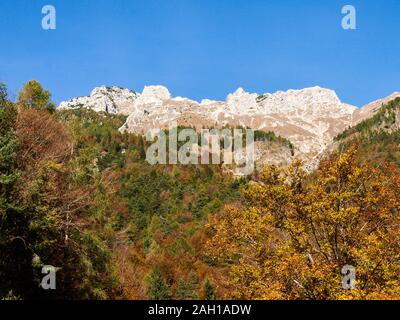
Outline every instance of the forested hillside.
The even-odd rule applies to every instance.
[[[116,116],[85,110],[55,112],[50,101],[50,94],[34,81],[24,87],[16,104],[7,100],[6,87],[2,86],[1,115],[1,163],[1,250],[3,254],[1,258],[1,296],[13,298],[37,298],[43,295],[58,298],[127,298],[131,299],[190,298],[215,297],[214,281],[220,276],[201,253],[205,237],[204,228],[208,216],[221,210],[225,204],[239,198],[238,188],[243,182],[223,173],[220,166],[151,166],[145,160],[146,144],[142,137],[117,131],[125,120],[123,116]],[[57,290],[47,291],[40,289],[41,267],[46,264],[57,267]],[[269,136],[260,139],[273,139]]]
[[[398,107],[400,99],[390,103],[379,116],[343,133],[337,140],[346,141],[346,146],[324,160],[315,172],[306,173],[298,160],[288,167],[267,166],[250,177],[237,179],[219,165],[149,165],[145,160],[148,145],[142,136],[119,131],[127,117],[83,109],[55,111],[50,94],[37,81],[30,81],[23,87],[16,102],[10,102],[4,84],[0,89],[0,298],[5,299],[230,299],[355,299],[400,298],[400,182],[398,164],[398,132],[393,125],[398,123]],[[44,264],[57,267],[57,290],[43,290],[40,286]],[[352,264],[357,270],[356,290],[343,290],[341,267]],[[272,141],[294,150],[290,142],[271,133],[256,132],[256,140],[268,143]]]
[[[360,161],[367,162],[375,166],[380,166],[387,162],[395,163],[400,166],[400,151],[399,147],[400,139],[400,98],[397,98],[384,105],[370,118],[365,120],[353,127],[346,130],[335,138],[338,149],[345,150],[356,145],[358,146],[358,157]]]

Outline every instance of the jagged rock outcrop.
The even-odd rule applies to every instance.
[[[153,128],[166,128],[172,123],[199,128],[205,127],[244,126],[259,130],[272,131],[290,140],[296,148],[296,152],[311,163],[318,158],[332,141],[334,137],[347,128],[367,118],[382,104],[400,94],[397,93],[387,98],[376,101],[360,109],[348,104],[341,102],[334,91],[319,87],[306,88],[301,90],[295,90],[281,91],[259,95],[255,93],[249,93],[241,88],[228,95],[225,101],[218,101],[205,99],[200,102],[181,97],[173,97],[166,87],[160,86],[146,86],[141,94],[136,93],[130,90],[116,87],[100,87],[93,90],[89,97],[80,97],[61,103],[59,109],[77,108],[81,107],[111,113],[129,115],[121,131],[144,133]]]
[[[260,130],[272,131],[292,141],[301,152],[312,157],[320,153],[331,140],[335,136],[352,123],[352,115],[356,107],[342,103],[333,91],[317,87],[300,90],[292,90],[270,94],[259,95],[254,93],[249,93],[240,88],[233,93],[228,95],[225,101],[202,100],[200,104],[189,99],[165,97],[164,101],[148,104],[138,104],[134,111],[128,118],[122,130],[144,133],[150,128],[164,128],[174,121],[181,125],[193,126],[197,128],[214,126],[219,127],[227,125],[236,126],[240,125]]]
[[[85,108],[92,109],[97,112],[104,112],[112,114],[120,114],[129,115],[133,110],[134,103],[138,96],[135,92],[128,89],[112,86],[114,87],[108,87],[102,86],[94,89],[88,97],[78,97],[68,101],[62,102],[57,109],[70,109]]]

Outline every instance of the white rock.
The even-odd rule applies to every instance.
[[[300,90],[279,91],[275,93],[266,93],[262,95],[246,92],[242,87],[227,96],[226,101],[219,101],[204,99],[200,103],[184,97],[172,97],[166,86],[157,86],[146,86],[140,95],[128,90],[115,87],[102,87],[94,89],[89,97],[84,97],[73,99],[60,105],[61,109],[82,107],[112,113],[121,113],[129,115],[125,124],[121,129],[131,132],[144,133],[153,128],[164,128],[174,121],[182,121],[185,125],[200,126],[208,126],[241,125],[261,130],[270,130],[291,140],[300,153],[306,154],[311,158],[321,153],[329,142],[339,133],[352,123],[352,116],[357,108],[341,102],[334,91],[318,87],[307,88]]]
[[[92,109],[97,112],[104,112],[112,114],[122,114],[129,115],[133,109],[133,102],[137,99],[138,95],[134,92],[130,90],[117,87],[108,87],[102,86],[94,89],[91,93],[89,97],[79,97],[68,101],[62,102],[57,109],[72,109],[83,108]]]
[[[238,88],[234,93],[228,95],[226,99],[226,103],[230,111],[240,114],[244,114],[250,112],[256,111],[258,108],[257,100],[258,94],[252,93],[254,94],[251,94],[247,92],[242,88]]]
[[[158,85],[156,86],[145,86],[141,96],[144,98],[164,100],[170,99],[171,97],[169,90],[166,87]]]

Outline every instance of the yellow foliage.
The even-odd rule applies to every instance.
[[[302,163],[296,162],[284,172],[273,166],[266,169],[258,181],[249,183],[242,191],[245,200],[242,207],[227,206],[223,213],[210,218],[209,226],[212,237],[207,244],[206,251],[209,257],[224,266],[228,266],[230,271],[224,279],[230,291],[226,298],[241,299],[400,299],[400,293],[400,191],[399,169],[391,168],[385,170],[356,165],[354,150],[325,161],[311,177],[302,170]],[[343,290],[341,269],[346,265],[354,266],[356,271],[356,288],[352,290]]]

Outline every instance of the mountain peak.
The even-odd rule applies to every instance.
[[[155,98],[162,100],[167,100],[171,98],[171,95],[169,91],[165,86],[159,85],[153,85],[149,86],[145,86],[142,93],[142,96],[146,97],[150,97]]]
[[[89,96],[73,98],[72,100],[62,102],[58,107],[60,110],[65,109],[71,109],[84,108],[91,109],[97,112],[104,112],[112,114],[130,114],[130,107],[137,98],[138,97],[137,93],[128,89],[112,86],[101,86],[93,89]]]
[[[127,121],[121,129],[131,132],[143,133],[152,128],[166,128],[173,122],[188,126],[202,127],[213,126],[246,126],[257,130],[272,131],[290,140],[303,154],[314,155],[320,153],[331,139],[351,124],[353,113],[356,107],[342,103],[334,91],[317,86],[303,89],[282,91],[260,95],[256,93],[251,93],[240,87],[234,92],[227,95],[225,101],[219,101],[204,99],[200,103],[183,97],[172,97],[168,89],[160,84],[153,86],[145,86],[141,94],[117,87],[104,87],[95,88],[89,97],[76,98],[61,104],[59,108],[90,108],[94,110],[112,113],[120,113],[128,115]]]
[[[250,93],[246,92],[243,88],[239,87],[235,92],[228,95],[226,99],[226,103],[228,107],[231,111],[239,113],[243,113],[256,110],[258,108],[257,101],[258,94],[254,93]]]

